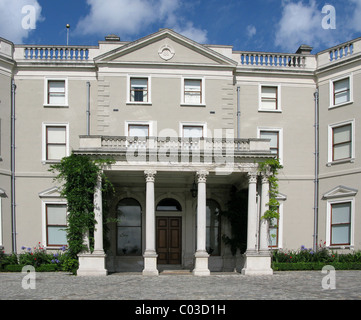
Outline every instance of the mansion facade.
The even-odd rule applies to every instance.
[[[49,250],[57,250],[68,243],[65,232],[67,211],[66,200],[61,197],[49,167],[72,153],[114,159],[114,163],[102,169],[116,189],[110,205],[110,214],[117,222],[109,224],[109,249],[104,252],[101,180],[94,191],[96,222],[94,253],[85,252],[79,255],[79,275],[105,275],[109,272],[135,271],[151,276],[172,268],[190,270],[194,275],[207,276],[213,271],[239,271],[245,274],[272,274],[270,253],[272,249],[298,250],[302,245],[315,250],[320,245],[345,252],[361,249],[361,194],[361,162],[359,142],[361,138],[361,91],[356,90],[361,84],[361,39],[356,39],[315,54],[309,46],[301,45],[295,54],[236,51],[225,45],[201,45],[169,29],[162,30],[132,42],[124,42],[114,35],[108,36],[96,46],[60,46],[16,45],[0,37],[0,247],[6,252],[20,252],[22,246],[34,246],[39,243]],[[247,249],[234,255],[222,239],[224,235],[231,236],[232,224],[220,213],[227,211],[231,193],[235,191],[244,192],[247,217],[244,229]],[[279,219],[270,223],[262,218],[269,200],[268,175],[259,172],[259,164],[276,156],[283,167],[279,174]]]

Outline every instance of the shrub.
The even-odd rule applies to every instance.
[[[78,260],[73,258],[69,255],[65,254],[67,255],[64,255],[64,258],[61,265],[63,271],[70,272],[75,275],[79,266],[79,264]]]
[[[0,253],[0,270],[4,270],[4,268],[8,265],[14,265],[18,264],[18,258],[16,254],[14,253],[10,255],[5,254],[4,250],[3,252],[2,250]]]
[[[346,254],[341,254],[331,251],[325,247],[325,242],[321,242],[318,247],[318,249],[315,253],[312,249],[308,249],[303,246],[298,250],[292,251],[277,250],[273,251],[273,255],[272,264],[275,270],[321,270],[324,265],[332,265],[339,270],[359,270],[361,263],[361,252],[358,252]]]

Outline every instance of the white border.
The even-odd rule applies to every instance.
[[[61,78],[45,77],[44,80],[44,107],[69,107],[68,96],[68,78]],[[65,100],[64,104],[49,104],[48,101],[48,82],[51,81],[65,81]]]
[[[50,163],[55,163],[60,161],[62,159],[58,160],[47,160],[46,157],[46,127],[51,126],[57,127],[56,126],[62,127],[66,126],[66,156],[67,158],[70,154],[69,137],[69,123],[59,123],[43,122],[42,125],[42,162],[43,164]]]
[[[260,135],[261,131],[278,131],[279,135],[279,160],[281,165],[283,165],[283,146],[284,142],[283,135],[283,128],[275,127],[257,127],[257,136],[260,140]]]
[[[355,158],[355,148],[356,144],[355,135],[355,119],[345,121],[336,123],[328,125],[328,161],[327,165],[329,166],[332,164],[346,162],[354,162]],[[333,152],[332,147],[333,149],[332,143],[333,139],[332,136],[333,128],[336,128],[342,126],[347,125],[351,123],[351,136],[352,142],[351,157],[346,159],[338,160],[333,161],[332,156]]]
[[[67,205],[67,201],[65,200],[59,200],[55,201],[47,200],[42,200],[42,243],[44,247],[54,249],[60,248],[63,246],[48,246],[47,240],[46,219],[46,206],[49,205]],[[68,216],[68,211],[67,214]]]
[[[152,103],[151,95],[152,89],[151,90],[152,87],[151,82],[152,78],[150,75],[138,74],[127,74],[127,91],[126,95],[127,99],[126,104],[141,105],[151,105]],[[145,101],[131,101],[130,92],[130,82],[131,78],[144,78],[148,79],[148,101],[144,102]]]
[[[355,199],[356,198],[353,197],[349,198],[334,200],[328,200],[327,202],[327,206],[326,227],[326,245],[327,247],[336,248],[343,247],[347,248],[355,246],[354,245],[354,237],[355,215]],[[350,245],[332,245],[331,247],[331,205],[341,203],[345,203],[347,202],[351,202],[351,217],[350,222],[351,224]]]
[[[353,103],[353,73],[349,73],[351,74],[341,76],[333,79],[329,80],[329,109],[339,107]],[[350,100],[346,102],[334,105],[334,82],[335,82],[346,79],[347,78],[349,78],[350,94]]]
[[[129,135],[129,125],[148,125],[149,129],[149,137],[155,136],[154,135],[154,122],[152,121],[139,121],[133,120],[135,121],[125,121],[124,132],[124,134],[127,138]]]
[[[182,76],[181,79],[181,105],[186,106],[206,106],[205,95],[205,77],[191,77],[193,76],[188,77]],[[200,103],[185,103],[184,97],[185,81],[186,80],[200,80],[201,82],[201,91],[202,95],[201,98],[202,102]]]
[[[269,112],[280,113],[282,112],[281,93],[281,84],[274,84],[270,83],[264,84],[266,83],[260,83],[258,86],[258,111],[265,112]],[[263,109],[262,106],[262,87],[277,87],[277,110]]]
[[[203,138],[207,138],[207,123],[205,122],[189,122],[183,121],[185,122],[179,122],[179,137],[183,138],[183,126],[202,126],[203,128]]]

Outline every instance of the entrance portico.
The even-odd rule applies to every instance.
[[[267,150],[268,141],[260,140],[259,143],[265,143],[266,149],[249,159],[245,159],[243,155],[236,156],[231,170],[220,171],[220,166],[213,161],[205,164],[200,161],[193,163],[162,163],[157,161],[135,162],[128,162],[120,160],[120,154],[97,148],[97,152],[106,156],[115,155],[116,162],[103,170],[116,187],[116,193],[112,207],[115,213],[117,204],[122,199],[135,199],[139,204],[141,216],[139,226],[139,245],[143,247],[142,256],[117,248],[118,244],[124,240],[124,236],[129,237],[136,227],[130,225],[126,229],[119,224],[110,227],[110,239],[111,247],[104,261],[109,272],[133,271],[141,271],[143,275],[150,276],[159,275],[158,259],[161,252],[157,252],[157,218],[159,214],[157,208],[158,200],[168,198],[177,199],[183,209],[175,215],[182,218],[177,221],[181,224],[179,229],[175,228],[173,232],[180,232],[179,242],[180,252],[180,268],[191,269],[194,276],[207,276],[212,271],[231,271],[236,267],[235,259],[222,241],[221,236],[229,231],[228,221],[222,220],[219,228],[209,224],[209,200],[217,200],[222,210],[226,210],[227,200],[231,187],[236,186],[242,189],[248,189],[248,218],[247,249],[244,266],[242,270],[242,274],[270,274],[270,257],[267,244],[267,225],[261,223],[257,192],[259,188],[262,197],[261,206],[264,211],[267,201],[268,192],[266,180],[259,184],[258,163],[254,160],[271,157]],[[217,239],[221,248],[216,255],[214,249],[209,246],[210,236]],[[80,154],[88,154],[94,152],[87,142],[87,147],[76,152]],[[190,192],[193,181],[197,186],[197,193],[195,199]],[[79,270],[82,274],[84,265],[80,264]],[[164,256],[162,251],[161,263],[170,261],[164,261]],[[96,228],[95,233],[101,232],[101,228]],[[227,261],[233,261],[233,265],[227,265]],[[118,230],[127,230],[126,234]]]

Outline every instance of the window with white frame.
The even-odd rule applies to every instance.
[[[354,121],[351,121],[342,123],[329,126],[329,162],[339,161],[346,160],[350,160],[354,158]]]
[[[330,81],[330,107],[339,106],[346,104],[351,103],[353,99],[352,84],[352,76],[348,76],[341,79],[333,80]]]
[[[202,102],[202,80],[196,79],[185,79],[184,82],[184,103],[187,104],[201,104]]]
[[[68,130],[68,124],[43,124],[43,161],[59,161],[63,158],[69,155],[68,148],[69,133]]]
[[[181,135],[185,138],[203,138],[204,136],[204,126],[202,125],[183,125],[182,130],[183,134]]]
[[[330,230],[329,245],[332,246],[338,246],[351,245],[351,231],[352,211],[353,201],[345,201],[343,202],[332,202],[329,204],[330,208],[329,226]]]
[[[46,219],[46,240],[47,246],[60,246],[67,245],[66,227],[67,227],[67,204],[57,204],[45,203]]]
[[[205,80],[202,78],[182,78],[182,89],[181,104],[185,105],[196,106],[204,106],[205,104]]]
[[[150,78],[148,77],[130,77],[129,80],[129,100],[130,102],[141,103],[150,103]]]
[[[68,104],[67,85],[67,80],[65,79],[46,79],[45,82],[45,99],[44,104],[50,106],[65,106]]]
[[[282,129],[258,129],[258,137],[261,139],[269,139],[270,141],[270,147],[271,153],[275,155],[282,163],[282,139],[283,141],[282,133]]]
[[[264,111],[280,111],[280,96],[279,98],[280,91],[279,86],[260,85],[260,103],[259,110]]]
[[[149,135],[149,124],[128,124],[128,136],[131,137],[148,137]]]

